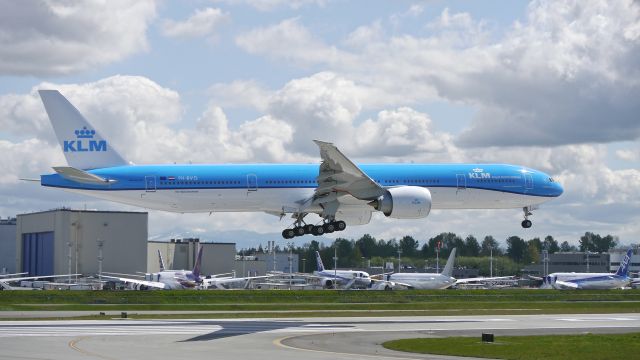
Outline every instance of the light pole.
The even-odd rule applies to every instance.
[[[586,272],[588,273],[590,272],[589,255],[589,250],[586,250]]]
[[[488,247],[490,248],[490,277],[493,277],[493,264],[492,251],[493,247],[492,246]]]
[[[334,264],[334,289],[338,290],[337,289],[337,282],[336,284],[337,278],[337,259],[338,261],[337,252],[337,246],[334,246],[334,258],[333,256]]]
[[[302,259],[303,265],[303,273],[306,273],[306,258],[304,258]]]
[[[399,246],[397,251],[398,253],[398,272],[401,272],[401,258],[402,250]]]

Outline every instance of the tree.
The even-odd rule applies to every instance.
[[[506,240],[507,246],[507,253],[508,257],[514,261],[519,263],[523,261],[527,256],[528,246],[524,239],[517,236],[511,236]]]
[[[523,259],[525,263],[533,262],[535,263],[539,262],[542,245],[541,239],[536,237],[532,239],[527,242],[527,253],[525,259]]]
[[[417,254],[417,250],[419,243],[413,237],[409,236],[404,236],[399,242],[399,246],[402,251],[403,256],[408,257],[415,257]]]
[[[461,251],[460,255],[463,256],[470,256],[475,257],[479,255],[481,248],[476,238],[472,235],[468,235],[465,240],[463,251]]]
[[[368,234],[366,234],[356,241],[356,245],[360,250],[361,254],[365,257],[370,258],[374,256],[381,256],[377,245],[376,239]]]
[[[560,248],[557,241],[551,235],[547,235],[549,236],[546,236],[542,244],[542,248],[545,249],[551,254],[558,252]]]
[[[480,255],[485,256],[490,256],[490,254],[493,254],[494,256],[498,256],[502,254],[502,250],[501,250],[497,241],[490,235],[486,235],[482,243],[481,248]]]
[[[598,234],[595,234],[590,232],[586,232],[580,239],[579,243],[580,247],[580,251],[587,252],[585,251],[596,252],[607,252],[616,246],[618,242],[616,237],[609,235],[602,237]]]
[[[565,241],[561,243],[560,247],[560,251],[563,252],[574,252],[578,250],[574,245],[570,245],[567,241]]]

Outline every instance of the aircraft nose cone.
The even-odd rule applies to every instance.
[[[559,196],[563,194],[564,190],[561,184],[557,183],[555,183],[555,196]]]

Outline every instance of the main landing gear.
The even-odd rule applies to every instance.
[[[295,237],[311,234],[315,236],[319,236],[328,233],[332,233],[335,231],[342,231],[346,229],[346,223],[340,220],[338,221],[327,221],[322,224],[318,225],[305,224],[300,217],[296,222],[294,227],[283,230],[282,235],[283,239],[291,239]]]
[[[522,228],[529,228],[532,226],[532,222],[527,218],[532,215],[531,208],[529,207],[523,207],[524,215],[524,219],[521,224]]]

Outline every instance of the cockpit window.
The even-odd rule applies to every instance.
[[[551,177],[550,178],[549,176],[548,181],[553,183],[554,182],[556,181]]]

